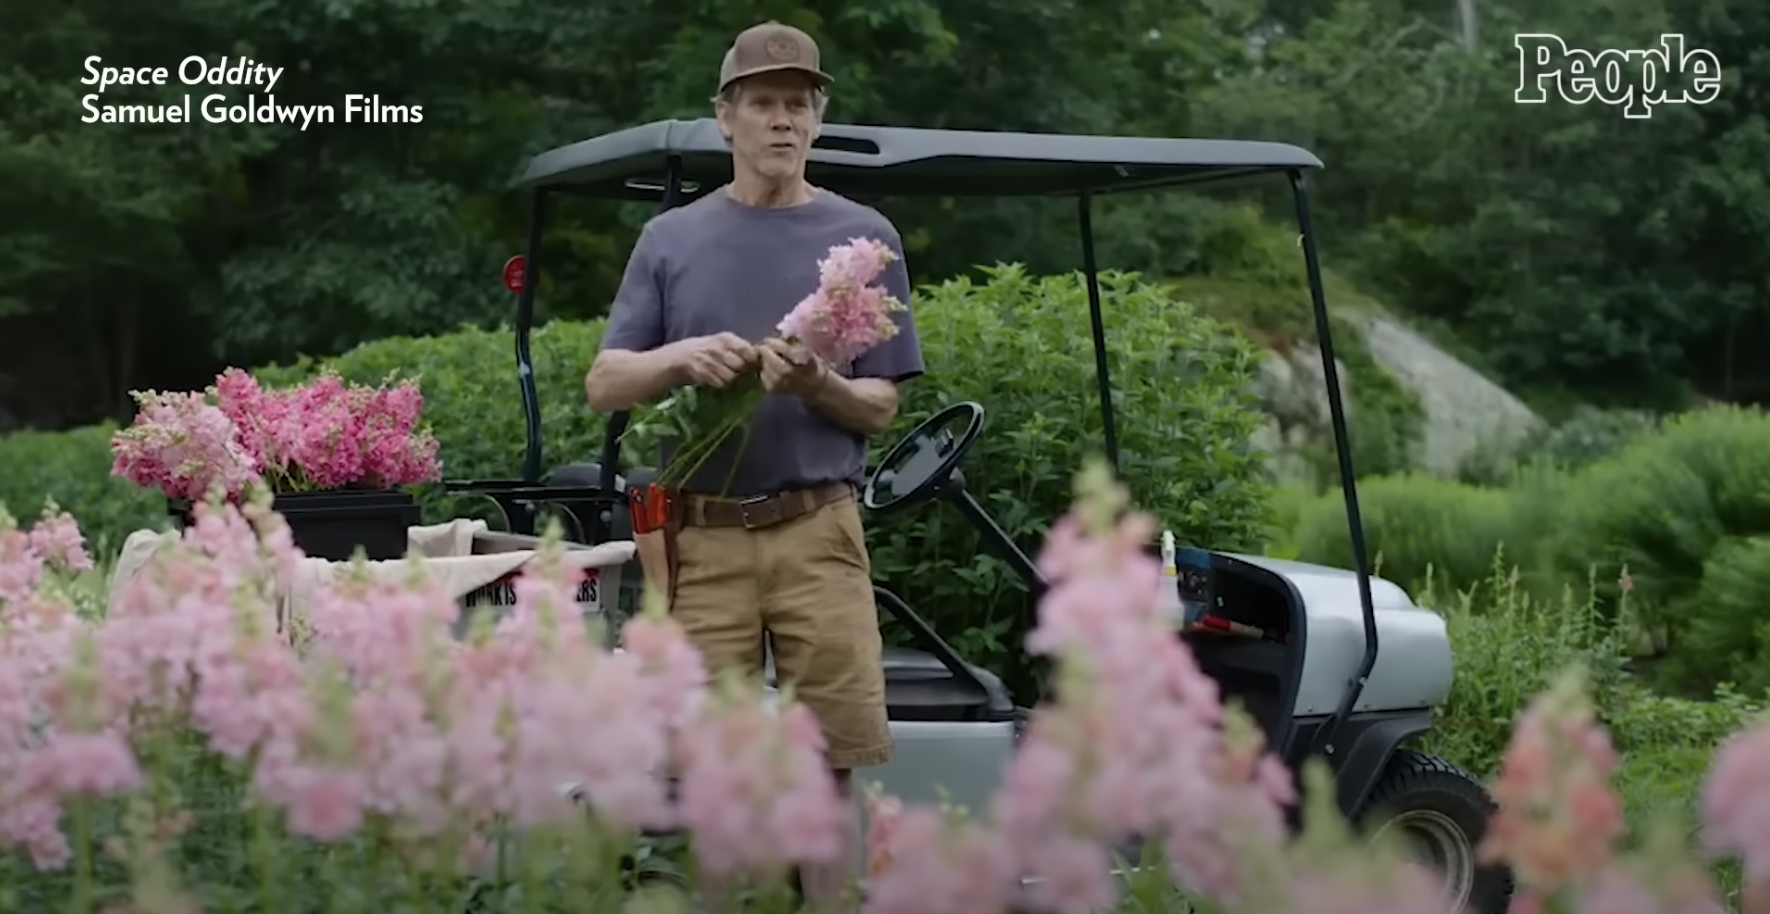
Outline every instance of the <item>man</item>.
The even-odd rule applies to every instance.
[[[864,471],[865,437],[885,431],[897,415],[899,383],[922,373],[924,365],[912,317],[898,311],[900,333],[847,365],[828,365],[773,337],[779,320],[819,283],[817,262],[833,246],[863,236],[886,242],[899,256],[882,278],[887,289],[907,305],[911,293],[899,233],[881,213],[806,182],[806,156],[820,129],[831,78],[820,70],[818,45],[804,32],[772,21],[740,33],[724,59],[714,104],[718,123],[732,150],[732,183],[649,221],[635,245],[585,388],[592,409],[615,412],[657,398],[679,384],[721,387],[757,368],[769,395],[754,418],[746,452],[732,465],[739,434],[682,488],[672,611],[714,670],[733,666],[758,675],[768,632],[778,676],[818,718],[828,744],[827,761],[845,791],[851,770],[885,763],[893,753],[885,713],[881,650],[867,554],[854,489]],[[825,910],[840,901],[860,869],[858,832],[840,862],[800,874],[807,901]],[[729,498],[717,499],[730,473]]]

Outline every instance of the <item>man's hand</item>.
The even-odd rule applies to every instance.
[[[674,344],[681,373],[690,384],[719,388],[727,386],[743,372],[756,364],[757,348],[733,333],[720,333],[713,335],[686,339]]]
[[[824,386],[829,376],[829,369],[821,360],[801,347],[777,338],[769,338],[759,347],[762,380],[768,393],[805,397],[815,393]]]

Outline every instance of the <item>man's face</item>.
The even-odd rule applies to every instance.
[[[733,155],[765,177],[781,179],[802,175],[807,152],[821,125],[813,83],[803,74],[786,71],[759,74],[745,78],[738,86],[732,103],[719,102],[716,113],[722,131],[732,144]]]

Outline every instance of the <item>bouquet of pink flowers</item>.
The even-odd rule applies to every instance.
[[[217,486],[230,501],[237,500],[249,484],[261,481],[278,493],[387,488],[440,479],[437,439],[419,422],[424,401],[415,380],[393,383],[391,376],[378,387],[350,384],[329,370],[308,384],[286,389],[265,389],[248,373],[232,367],[217,377],[215,384],[200,392],[131,392],[141,408],[131,426],[112,436],[113,474],[180,500],[201,501]]]
[[[856,237],[844,245],[833,246],[819,264],[820,284],[776,326],[784,341],[801,346],[813,357],[833,366],[848,363],[899,332],[893,313],[907,307],[876,282],[881,272],[897,257],[890,247],[877,240]],[[724,388],[684,387],[634,418],[622,440],[648,448],[663,440],[676,440],[678,449],[658,474],[654,487],[664,488],[691,480],[733,433],[744,430],[737,456],[747,447],[748,423],[765,395],[758,372],[746,375]]]

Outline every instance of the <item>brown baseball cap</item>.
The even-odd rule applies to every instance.
[[[775,21],[770,21],[747,29],[737,36],[722,62],[718,91],[722,92],[736,80],[761,73],[790,70],[802,72],[811,77],[820,88],[828,87],[835,80],[820,69],[819,49],[814,39],[804,31]]]

